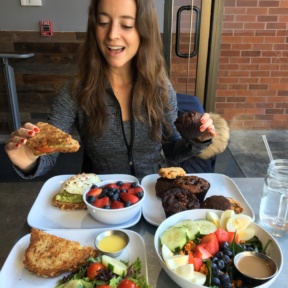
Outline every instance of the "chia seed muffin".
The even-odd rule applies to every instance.
[[[185,189],[183,188],[172,188],[166,192],[162,199],[162,205],[165,212],[166,217],[168,217],[175,214],[180,212],[183,211],[194,209],[198,209],[200,208],[200,204],[196,196]]]
[[[177,187],[184,188],[196,196],[200,203],[203,202],[204,199],[207,193],[210,188],[210,183],[206,180],[197,176],[185,176],[177,177],[175,181],[174,182],[174,186]]]

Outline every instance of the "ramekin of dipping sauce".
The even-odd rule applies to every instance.
[[[128,246],[129,242],[129,237],[124,231],[120,230],[111,230],[103,232],[96,237],[95,244],[96,248],[103,254],[107,255],[111,257],[118,257],[125,249]]]
[[[278,268],[275,262],[271,258],[266,255],[262,253],[246,251],[237,254],[234,258],[234,264],[237,270],[245,277],[252,282],[256,284],[260,284],[265,282],[272,278],[277,272]]]

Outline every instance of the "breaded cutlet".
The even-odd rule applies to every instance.
[[[88,257],[97,257],[97,251],[91,247],[87,246],[83,246],[79,243],[75,241],[71,241],[45,232],[32,227],[31,232],[30,243],[25,251],[23,263],[28,270],[42,277],[55,277],[65,272],[78,270],[77,269],[87,262]]]

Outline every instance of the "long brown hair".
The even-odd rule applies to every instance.
[[[137,5],[136,28],[140,37],[140,44],[139,49],[133,60],[135,80],[133,92],[133,115],[137,121],[144,121],[144,117],[141,113],[144,107],[148,117],[149,125],[151,129],[153,139],[160,140],[160,133],[161,125],[170,130],[169,124],[167,123],[165,115],[169,108],[167,78],[165,62],[163,56],[163,51],[161,35],[159,29],[157,14],[154,4],[154,0],[135,0]],[[100,51],[96,41],[97,9],[99,0],[90,0],[88,23],[86,38],[79,55],[78,72],[75,78],[73,87],[74,91],[79,91],[76,96],[79,104],[89,117],[88,126],[88,131],[90,135],[101,134],[104,128],[107,112],[107,108],[105,104],[105,90],[109,83],[107,73],[107,63]]]

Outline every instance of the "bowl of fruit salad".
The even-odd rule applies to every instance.
[[[112,225],[124,223],[132,219],[140,212],[145,198],[145,192],[143,187],[138,182],[115,180],[106,180],[108,181],[103,181],[94,185],[83,194],[83,200],[85,203],[89,212],[94,219],[103,223]]]
[[[233,261],[235,256],[244,251],[254,251],[258,253],[262,253],[272,258],[276,264],[278,269],[274,276],[257,287],[265,288],[270,287],[281,271],[283,264],[283,256],[280,248],[277,242],[271,234],[255,223],[251,217],[244,214],[235,214],[233,210],[222,211],[207,209],[195,209],[178,213],[164,220],[157,228],[154,239],[154,246],[157,257],[162,267],[173,281],[183,288],[193,288],[205,286],[210,287],[239,287],[235,284],[241,282],[243,287],[251,287],[242,276],[236,268]]]

